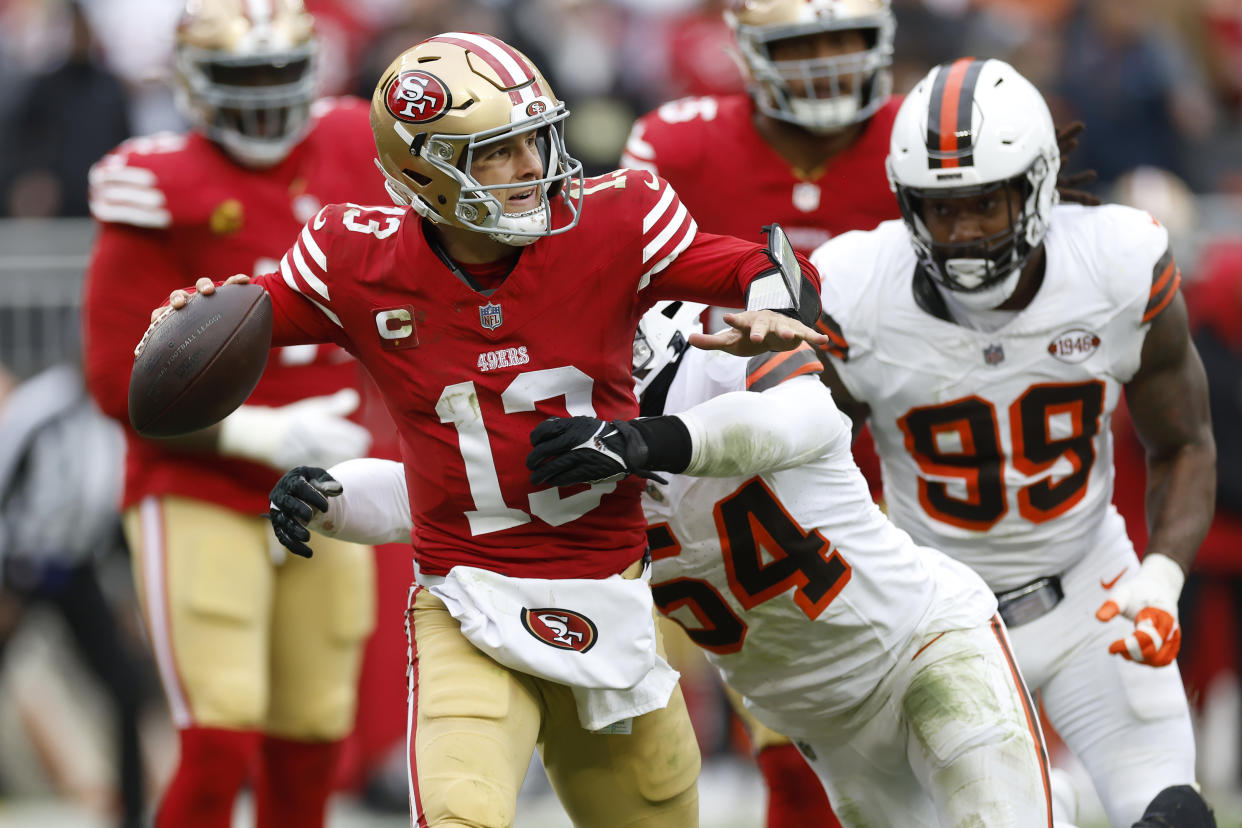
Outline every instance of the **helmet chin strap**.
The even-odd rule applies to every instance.
[[[1013,267],[1005,276],[984,288],[977,290],[953,289],[944,284],[945,292],[956,304],[969,311],[982,311],[993,310],[1011,297],[1021,276],[1021,268]],[[987,272],[989,261],[985,259],[948,259],[945,264],[945,268],[954,279],[961,283],[967,284],[980,281]]]

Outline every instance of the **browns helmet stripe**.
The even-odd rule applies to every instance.
[[[848,343],[839,324],[826,312],[822,312],[814,327],[829,338],[830,342],[827,347],[828,352],[844,362],[848,361],[849,351]]]
[[[803,343],[793,351],[764,353],[751,358],[748,362],[746,383],[747,391],[763,392],[799,375],[821,372],[823,367],[810,345]]]
[[[948,65],[942,65],[936,77],[930,98],[926,139],[930,168],[953,168],[961,166],[973,166],[973,133],[971,128],[974,90],[985,61],[972,58],[961,58]]]
[[[497,75],[515,105],[530,101],[544,94],[538,80],[520,54],[507,44],[491,36],[475,33],[450,32],[429,38],[427,42],[439,42],[448,43],[466,49],[484,61]]]
[[[1153,283],[1141,322],[1145,324],[1154,319],[1172,300],[1180,285],[1181,279],[1180,269],[1176,265],[1171,249],[1167,249],[1153,268]]]

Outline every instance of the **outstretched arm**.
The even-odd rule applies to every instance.
[[[591,417],[551,418],[537,426],[530,436],[533,448],[526,461],[534,484],[566,485],[631,474],[651,477],[654,472],[682,473],[704,477],[760,474],[800,465],[825,452],[847,427],[845,420],[828,413],[834,410],[830,393],[814,376],[798,377],[760,393],[742,391],[723,394],[677,414],[608,423]]]

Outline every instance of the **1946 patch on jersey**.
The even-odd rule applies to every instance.
[[[1099,335],[1084,329],[1071,329],[1058,334],[1049,344],[1047,348],[1049,354],[1060,361],[1068,363],[1081,363],[1091,356],[1098,348],[1101,341]]]

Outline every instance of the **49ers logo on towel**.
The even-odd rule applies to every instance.
[[[561,649],[573,650],[584,653],[591,649],[597,641],[597,627],[591,620],[574,611],[558,608],[539,608],[535,609],[523,608],[521,618],[524,627],[532,636],[549,645]]]
[[[447,112],[451,105],[451,96],[446,85],[437,77],[427,72],[419,70],[409,70],[401,73],[389,84],[385,97],[385,102],[388,109],[395,117],[403,121],[418,124],[428,123],[437,119]]]

